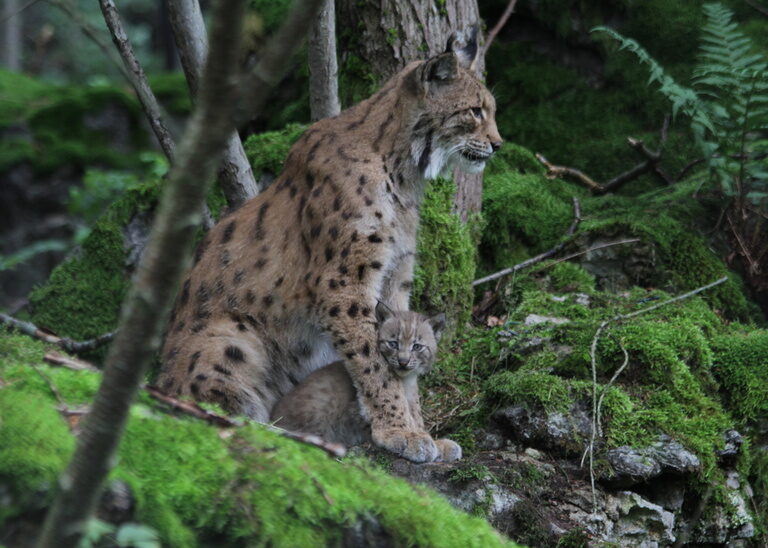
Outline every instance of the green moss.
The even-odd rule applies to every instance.
[[[472,290],[471,285],[475,272],[475,247],[473,241],[471,228],[463,223],[458,215],[452,212],[455,186],[451,181],[439,179],[431,182],[427,190],[422,207],[417,246],[417,259],[412,300],[414,308],[430,314],[444,311],[454,324],[453,328],[461,331],[470,317],[472,301]]]
[[[485,385],[484,393],[487,400],[495,406],[524,404],[525,405],[538,405],[548,410],[567,411],[571,400],[567,382],[561,377],[531,368],[521,368],[513,372],[503,371],[490,377]]]
[[[136,519],[156,530],[164,544],[181,547],[216,544],[291,546],[336,545],[341,540],[344,529],[367,515],[376,519],[396,545],[423,546],[510,546],[485,521],[455,511],[444,499],[423,488],[416,489],[356,458],[339,464],[319,449],[291,441],[254,424],[234,431],[223,431],[200,422],[161,415],[146,398],[133,407],[112,478],[127,481],[136,500]],[[0,483],[18,497],[12,506],[0,507],[0,522],[28,508],[37,490],[46,493],[69,458],[74,439],[55,410],[55,399],[47,385],[35,382],[34,364],[48,377],[68,404],[80,398],[73,384],[66,382],[65,375],[98,380],[96,373],[59,370],[40,363],[47,346],[20,336],[0,334]]]
[[[0,505],[0,524],[22,511],[33,502],[37,504],[49,500],[49,496],[39,496],[54,484],[59,473],[68,461],[74,446],[74,439],[69,435],[66,423],[45,399],[38,395],[3,389],[0,393],[0,474],[0,484],[4,489],[4,501]]]
[[[158,181],[154,181],[136,188],[130,189],[108,209],[96,224],[80,249],[54,270],[46,283],[32,292],[29,297],[31,318],[37,325],[46,327],[58,334],[76,339],[88,339],[112,330],[116,326],[121,303],[127,289],[128,275],[125,270],[126,252],[124,245],[123,228],[136,213],[151,209],[156,202],[159,189]]]
[[[488,175],[485,179],[483,193],[483,215],[486,222],[480,246],[480,252],[484,268],[491,271],[513,265],[553,245],[562,237],[572,220],[572,207],[563,195],[575,188],[564,186],[562,182],[549,180],[540,173],[509,170],[502,173]]]
[[[587,272],[580,266],[576,264],[568,262],[563,262],[557,264],[549,270],[550,281],[553,289],[558,292],[578,292],[589,293],[595,290],[595,277]]]
[[[253,135],[247,139],[244,145],[247,157],[253,168],[254,176],[258,179],[265,174],[276,176],[281,172],[290,148],[307,127],[294,123],[279,131],[267,132]]]
[[[713,371],[724,389],[729,411],[741,421],[752,421],[768,416],[768,330],[755,330],[750,332],[737,332],[716,337],[713,341],[714,359]]]

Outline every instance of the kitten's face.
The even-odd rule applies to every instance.
[[[429,371],[434,363],[437,349],[437,344],[445,324],[445,318],[443,314],[430,318],[411,311],[392,311],[380,302],[376,308],[376,315],[379,323],[378,336],[378,347],[381,354],[393,372],[401,378],[423,374]]]

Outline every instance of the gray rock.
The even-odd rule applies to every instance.
[[[585,406],[576,402],[566,414],[559,412],[548,412],[539,407],[515,406],[501,409],[494,414],[493,419],[500,427],[504,433],[512,439],[533,447],[550,451],[563,455],[567,454],[576,455],[582,452],[591,433],[591,421]]]
[[[674,532],[675,520],[674,513],[664,510],[661,506],[654,504],[633,492],[624,491],[613,495],[608,495],[606,499],[606,514],[614,523],[613,529],[605,540],[616,543],[622,546],[629,546],[643,548],[651,548],[671,545],[676,539]]]
[[[601,476],[600,480],[613,485],[626,487],[647,481],[663,474],[685,475],[699,472],[701,464],[697,456],[686,449],[678,442],[666,436],[662,436],[659,441],[646,448],[620,447],[606,451],[605,455],[612,468],[612,474],[608,476]]]
[[[566,318],[552,317],[545,316],[534,314],[529,314],[524,320],[524,325],[531,326],[549,323],[556,325],[566,324],[570,322],[570,320]]]

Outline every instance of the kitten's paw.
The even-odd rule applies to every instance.
[[[389,428],[391,429],[373,430],[373,439],[376,444],[404,458],[416,463],[433,462],[439,455],[439,450],[433,439],[425,432],[417,432],[401,429]]]
[[[436,460],[439,462],[454,462],[460,460],[462,457],[462,450],[460,445],[448,439],[437,439],[435,442],[439,453]]]

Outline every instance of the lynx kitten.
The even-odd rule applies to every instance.
[[[356,390],[342,360],[336,361],[314,372],[278,402],[270,415],[276,425],[289,430],[315,434],[326,440],[350,446],[371,440],[371,427],[362,416]],[[437,343],[445,325],[445,315],[441,314],[428,318],[411,311],[393,311],[382,303],[378,303],[375,310],[378,326],[378,350],[392,373],[390,382],[402,382],[408,408],[419,410],[417,378],[430,370],[435,360]],[[461,459],[461,448],[449,439],[435,440],[439,451],[438,460],[449,462]],[[414,419],[422,420],[416,411]]]

